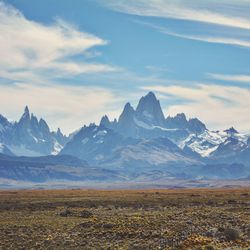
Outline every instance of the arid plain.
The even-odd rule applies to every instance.
[[[0,191],[0,249],[208,249],[250,249],[250,188],[240,188],[238,189],[184,189],[162,190],[116,190],[112,191],[104,190],[40,190]]]

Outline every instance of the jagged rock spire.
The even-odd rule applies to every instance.
[[[120,122],[118,123],[122,123],[126,122],[124,123],[129,122],[127,121],[133,119],[133,118],[135,111],[129,102],[124,106],[124,108],[122,114],[120,116],[118,121]]]
[[[139,119],[151,124],[156,125],[163,126],[165,120],[159,100],[158,100],[153,92],[149,92],[146,96],[143,96],[140,100],[136,109],[136,115]]]
[[[109,128],[110,124],[110,121],[107,115],[105,115],[101,118],[100,125],[106,126],[105,127]]]

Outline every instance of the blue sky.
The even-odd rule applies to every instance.
[[[174,0],[76,0],[72,1],[68,0],[9,0],[0,2],[0,105],[2,114],[14,120],[19,118],[26,103],[34,113],[45,118],[54,130],[59,126],[67,133],[93,121],[98,123],[102,115],[106,114],[113,119],[119,115],[125,103],[129,101],[135,106],[139,98],[150,90],[155,92],[160,100],[166,117],[183,111],[189,117],[198,117],[212,129],[223,129],[233,126],[243,132],[250,132],[250,13],[250,1],[246,0],[219,1],[209,0],[194,1]]]

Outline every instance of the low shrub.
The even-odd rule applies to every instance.
[[[238,230],[236,229],[230,228],[226,228],[228,229],[225,229],[224,233],[226,240],[230,241],[234,241],[240,238],[240,234]]]

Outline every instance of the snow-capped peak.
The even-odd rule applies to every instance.
[[[213,131],[205,130],[204,132],[198,135],[194,134],[189,135],[186,139],[180,142],[179,146],[182,148],[187,147],[191,149],[193,151],[199,154],[203,157],[209,157],[220,145],[230,143],[233,139],[238,142],[241,144],[239,145],[245,145],[247,141],[247,137],[244,135],[237,132],[238,133],[229,133],[227,130],[223,131]]]

